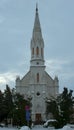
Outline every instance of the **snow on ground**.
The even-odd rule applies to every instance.
[[[67,125],[60,129],[52,129],[48,127],[49,128],[44,128],[43,126],[37,125],[38,126],[34,126],[31,130],[74,130],[74,125]],[[17,128],[13,128],[15,127],[12,128],[10,127],[6,128],[8,127],[3,127],[1,128],[0,126],[0,130],[21,130]],[[26,130],[25,128],[24,130]]]
[[[19,130],[16,128],[12,128],[0,127],[0,130]]]

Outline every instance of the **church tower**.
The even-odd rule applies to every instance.
[[[33,31],[31,42],[31,66],[44,66],[44,42],[42,36],[41,28],[40,24],[38,11],[38,7],[36,5],[36,10],[35,19]]]
[[[16,92],[21,93],[19,94],[23,94],[25,99],[29,99],[27,98],[30,97],[32,98],[32,114],[31,112],[32,117],[32,121],[35,122],[40,123],[41,121],[45,121],[47,119],[46,112],[46,105],[45,98],[48,97],[46,98],[56,97],[56,95],[57,95],[59,91],[58,92],[59,88],[59,81],[57,77],[56,76],[53,80],[52,78],[45,70],[44,52],[44,43],[42,35],[41,27],[39,18],[38,7],[36,6],[35,18],[33,30],[31,41],[30,45],[31,53],[30,68],[27,74],[26,74],[21,80],[19,76],[16,80]],[[50,113],[49,118],[51,118],[51,114]]]
[[[44,42],[42,36],[41,28],[40,23],[38,11],[38,7],[36,5],[36,9],[35,18],[33,30],[31,42],[30,46],[31,50],[31,56],[30,65],[30,69],[32,76],[31,82],[33,83],[33,82],[37,84],[38,85],[39,84],[43,84],[44,80],[43,77],[45,69],[45,67],[44,62],[45,64],[44,59]]]

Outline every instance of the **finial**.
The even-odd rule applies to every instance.
[[[36,12],[38,12],[38,3],[36,3]]]

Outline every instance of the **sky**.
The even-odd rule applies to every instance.
[[[42,31],[42,35],[44,40],[44,56],[45,60],[46,70],[50,76],[54,79],[55,76],[58,76],[59,80],[59,91],[62,92],[64,87],[67,87],[70,91],[70,89],[74,90],[74,0],[0,0],[0,90],[4,90],[7,83],[11,88],[15,87],[15,81],[17,76],[20,76],[21,79],[29,70],[30,68],[30,61],[31,55],[30,48],[30,44],[32,36],[33,28],[34,24],[35,16],[36,3],[38,3],[38,9],[40,22]]]

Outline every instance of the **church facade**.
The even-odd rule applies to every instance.
[[[31,112],[32,116],[32,121],[45,121],[46,119],[46,107],[45,98],[48,97],[48,98],[52,97],[56,97],[57,93],[58,95],[59,89],[59,81],[57,77],[56,76],[53,80],[52,77],[45,71],[45,67],[44,52],[44,43],[42,35],[41,27],[39,17],[38,8],[36,7],[35,19],[34,24],[33,30],[32,37],[30,45],[31,53],[30,68],[27,74],[21,79],[18,77],[17,76],[16,83],[16,92],[17,92],[24,95],[24,98],[27,99],[28,97],[32,97],[32,114]]]

